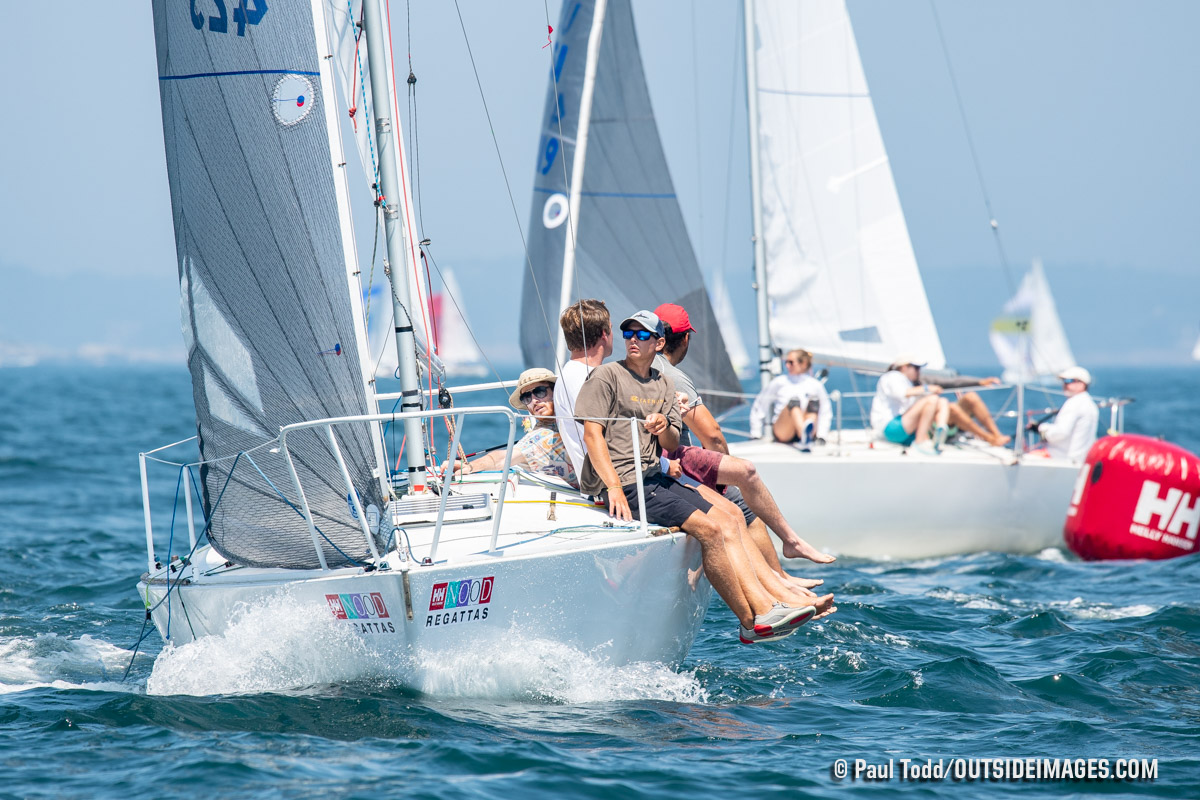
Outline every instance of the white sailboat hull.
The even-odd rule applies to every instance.
[[[494,556],[482,555],[429,566],[400,562],[394,553],[384,561],[393,568],[366,572],[358,567],[320,572],[237,568],[219,575],[176,584],[168,603],[158,605],[168,590],[163,571],[144,577],[137,589],[152,607],[152,619],[165,640],[177,645],[227,633],[252,609],[283,604],[300,618],[307,614],[329,615],[328,623],[358,638],[373,659],[362,659],[363,667],[377,672],[382,657],[388,666],[401,669],[411,659],[461,658],[464,651],[498,652],[533,641],[549,641],[594,654],[615,666],[647,661],[676,667],[687,657],[713,593],[701,571],[700,546],[682,533],[645,537],[635,530],[619,532],[619,540],[521,553],[518,545]],[[205,572],[205,560],[220,566],[223,557],[206,548],[197,555],[198,572]],[[314,637],[314,647],[323,641],[337,645],[339,639]]]
[[[941,456],[923,456],[879,441],[871,447],[866,436],[845,435],[842,449],[831,443],[805,454],[790,446],[764,441],[731,444],[731,454],[751,460],[792,526],[805,539],[822,550],[844,556],[875,559],[916,559],[986,551],[1028,553],[1062,545],[1062,529],[1079,465],[1033,455],[1016,461],[1010,451],[987,447],[949,447]]]

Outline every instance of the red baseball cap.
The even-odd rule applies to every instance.
[[[679,305],[671,303],[664,303],[654,310],[657,315],[664,324],[670,325],[673,333],[695,332],[695,328],[691,326],[689,317],[685,309]]]

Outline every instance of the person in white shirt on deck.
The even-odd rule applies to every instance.
[[[1066,399],[1059,410],[1054,421],[1040,424],[1036,429],[1046,443],[1048,452],[1051,457],[1066,459],[1077,462],[1082,462],[1096,439],[1099,414],[1098,406],[1088,392],[1092,378],[1086,369],[1075,366],[1061,372],[1058,377],[1062,380]]]
[[[802,349],[794,349],[787,353],[784,361],[786,372],[772,380],[756,398],[750,412],[750,430],[752,439],[763,437],[766,419],[770,417],[772,434],[777,442],[808,444],[815,440],[823,441],[830,431],[832,420],[832,404],[823,383],[810,374],[812,354]]]
[[[894,360],[889,369],[878,381],[876,393],[872,403],[870,417],[871,426],[877,435],[891,442],[905,446],[914,445],[917,452],[929,455],[938,454],[948,432],[949,404],[940,386],[920,384],[920,371],[924,363],[911,356],[905,355]]]
[[[576,475],[581,473],[586,452],[583,442],[583,425],[575,419],[575,404],[581,388],[593,369],[599,366],[613,351],[613,336],[609,311],[603,301],[594,299],[581,299],[564,310],[560,317],[560,324],[571,359],[561,367],[554,388],[553,397],[557,427]]]

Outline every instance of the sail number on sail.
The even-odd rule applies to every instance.
[[[266,0],[237,0],[237,5],[234,10],[233,19],[237,26],[237,36],[245,36],[246,25],[257,25],[268,10]],[[228,33],[228,20],[225,0],[212,0],[218,14],[207,16],[209,32]],[[196,0],[190,0],[190,12],[193,25],[198,31],[204,28],[206,16],[196,10]]]

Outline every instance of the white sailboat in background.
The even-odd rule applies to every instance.
[[[1193,360],[1200,361],[1200,337],[1198,337],[1191,354]]]
[[[444,291],[434,297],[437,352],[449,376],[480,377],[488,374],[488,367],[483,354],[471,333],[465,315],[464,297],[451,268],[447,266],[441,269]]]
[[[478,377],[488,374],[487,361],[471,333],[463,312],[464,299],[451,268],[442,267],[443,292],[431,295],[431,322],[434,332],[434,350],[446,375],[457,377]],[[394,341],[393,309],[389,300],[390,284],[376,283],[363,291],[371,363],[375,365],[374,374],[378,377],[397,378],[398,363]]]
[[[913,353],[935,371],[945,366],[943,351],[923,287],[844,0],[747,0],[745,17],[756,274],[759,290],[760,359],[766,364],[773,344],[785,350],[801,346],[814,352],[818,361],[881,372],[902,352]],[[834,442],[806,453],[766,440],[731,445],[732,453],[753,461],[787,516],[813,545],[841,554],[871,558],[915,558],[988,550],[1028,552],[1059,544],[1077,465],[1044,458],[1028,458],[974,441],[945,449],[939,457],[920,458],[895,445],[876,440],[870,429],[836,433]],[[869,407],[871,391],[858,400]]]
[[[993,321],[989,336],[992,347],[1003,369],[1002,379],[1007,383],[1026,383],[1053,378],[1076,363],[1058,314],[1040,259],[1034,258],[1030,272],[1025,275],[1015,295],[1004,305],[1002,315]]]
[[[488,670],[489,656],[544,643],[599,655],[615,666],[641,660],[677,665],[688,653],[712,594],[707,579],[689,580],[701,565],[700,547],[684,534],[641,524],[614,526],[605,510],[556,480],[510,469],[517,418],[509,407],[433,409],[417,378],[419,341],[430,328],[428,300],[408,292],[419,262],[383,0],[330,0],[238,8],[231,21],[170,0],[154,0],[153,11],[167,164],[177,248],[184,333],[196,404],[198,437],[141,455],[147,564],[137,590],[163,639],[174,646],[229,635],[260,608],[282,608],[289,623],[306,624],[307,638],[284,657],[297,664],[336,664],[336,680],[384,675],[422,688],[422,670],[470,656],[473,670]],[[378,413],[373,360],[364,325],[363,290],[355,252],[340,121],[354,106],[374,137],[363,165],[384,224],[400,381],[400,413]],[[431,427],[453,421],[449,453],[456,453],[467,416],[497,414],[509,424],[505,469],[446,483],[437,474]],[[151,509],[150,466],[170,463],[176,499],[165,509]],[[200,462],[164,462],[164,453],[182,444],[200,450]],[[325,53],[351,54],[353,67],[341,70],[343,97],[337,98],[334,60]],[[175,511],[181,505],[191,547],[181,559]],[[588,57],[584,46],[570,55],[582,64]],[[437,394],[439,376],[425,374]],[[324,682],[326,671],[301,681]],[[404,465],[398,481],[389,466]]]

